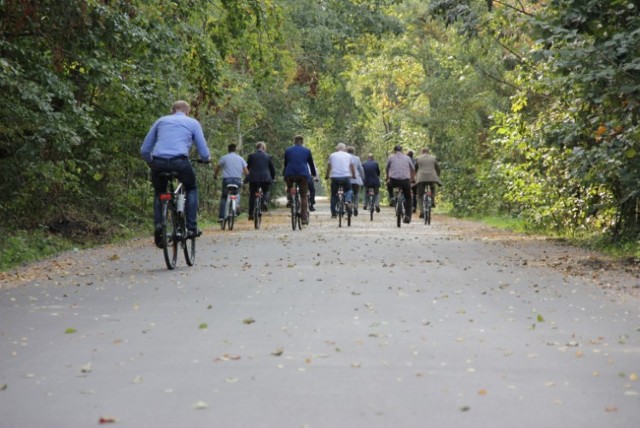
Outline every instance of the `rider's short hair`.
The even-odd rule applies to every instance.
[[[256,150],[266,150],[266,145],[265,143],[261,141],[262,142],[258,142],[255,147],[256,147]]]
[[[232,143],[228,145],[228,152],[235,152],[237,147],[238,146],[234,143]]]
[[[341,151],[345,151],[347,147],[346,144],[342,143],[338,143],[336,147],[336,150]]]
[[[305,141],[304,140],[303,136],[299,135],[296,135],[294,138],[294,144],[301,144]]]
[[[178,111],[183,113],[188,114],[190,110],[190,107],[189,103],[183,100],[178,100],[173,103],[172,110],[171,108],[172,113],[178,112]]]

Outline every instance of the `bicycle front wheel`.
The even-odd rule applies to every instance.
[[[177,260],[178,244],[176,237],[176,214],[174,205],[169,201],[164,201],[162,205],[162,216],[163,252],[166,265],[169,270],[173,270],[175,268]]]
[[[338,213],[338,223],[339,227],[342,227],[342,221],[344,214],[344,206],[342,201],[339,201],[338,204],[337,209]]]
[[[301,204],[300,198],[298,195],[296,198],[296,219],[298,231],[302,229],[302,223]]]

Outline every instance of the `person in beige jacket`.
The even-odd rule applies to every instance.
[[[432,194],[433,206],[435,209],[436,184],[441,185],[440,174],[440,167],[436,157],[430,154],[429,153],[429,149],[425,147],[422,149],[421,154],[416,160],[416,172],[417,194],[421,201],[427,186],[429,186]],[[423,205],[419,204],[421,212],[420,214],[420,218],[424,218]]]

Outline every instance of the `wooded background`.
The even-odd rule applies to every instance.
[[[214,160],[225,153],[228,142],[241,142],[240,154],[249,155],[257,141],[265,141],[281,172],[282,153],[296,134],[304,135],[320,169],[338,141],[354,145],[362,159],[371,151],[382,165],[394,144],[416,151],[427,145],[442,163],[443,175],[442,204],[454,214],[482,213],[518,217],[528,225],[567,234],[587,233],[616,241],[639,242],[640,154],[638,120],[640,96],[640,2],[636,0],[9,0],[0,0],[0,87],[3,101],[0,105],[0,233],[5,242],[22,234],[62,234],[77,239],[112,236],[114,231],[150,221],[152,191],[139,149],[144,136],[156,118],[167,113],[174,99],[190,101],[193,115],[202,123]],[[200,190],[205,212],[214,212],[218,197],[208,169],[200,169]]]

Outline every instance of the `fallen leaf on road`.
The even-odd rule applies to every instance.
[[[106,424],[113,423],[117,423],[117,419],[113,417],[100,417],[99,422],[99,424]]]
[[[78,331],[74,328],[68,328],[65,330],[65,334],[72,334],[77,332]]]
[[[279,357],[279,356],[283,355],[284,349],[282,348],[277,348],[276,350],[271,353],[271,355]]]
[[[484,389],[482,389],[478,391],[478,395],[483,396],[485,396],[489,393]]]
[[[133,383],[136,384],[142,384],[143,382],[143,380],[142,376],[137,376],[133,379]]]
[[[609,407],[605,407],[605,412],[617,412],[618,410],[618,408],[614,406],[607,406]]]
[[[201,323],[198,328],[201,329],[207,329],[208,327],[207,323]]]
[[[195,409],[201,410],[202,409],[206,409],[209,407],[208,404],[202,401],[197,401],[199,402],[194,403],[192,407]]]
[[[540,323],[544,323],[545,321],[544,317],[540,314],[538,314],[537,317],[537,321]]]
[[[637,381],[638,379],[638,375],[636,373],[632,373],[629,377],[630,380],[633,381]]]
[[[82,366],[81,365],[80,371],[83,373],[88,373],[92,371],[92,366],[91,362],[90,362],[86,364]]]
[[[0,390],[3,391],[7,389],[8,387],[8,385],[6,384],[1,384],[0,386]]]
[[[247,318],[243,320],[243,323],[248,325],[252,324],[256,322],[253,318]]]

